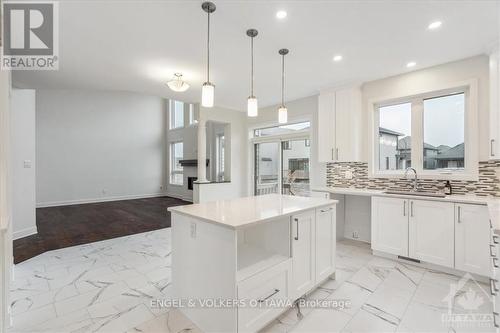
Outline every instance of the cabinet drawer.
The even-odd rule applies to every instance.
[[[271,302],[281,300],[288,300],[291,266],[291,260],[287,260],[282,263],[238,283],[237,290],[239,300],[246,300],[246,306],[238,308],[238,332],[255,332],[262,328],[284,311],[285,306],[279,307],[274,304],[270,304],[270,306],[265,306]]]

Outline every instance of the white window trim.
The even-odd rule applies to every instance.
[[[378,142],[378,107],[381,105],[387,105],[410,101],[414,103],[416,99],[420,100],[423,95],[426,98],[441,96],[462,90],[465,90],[465,126],[464,124],[465,153],[464,170],[457,170],[435,171],[423,169],[423,148],[419,143],[418,145],[412,144],[412,167],[416,168],[419,179],[451,180],[469,180],[478,181],[478,175],[479,152],[478,139],[478,82],[476,78],[464,81],[446,85],[437,86],[432,89],[416,91],[410,92],[404,96],[390,96],[382,98],[370,99],[368,102],[368,109],[370,113],[369,122],[369,146],[370,152],[368,176],[372,178],[400,178],[404,177],[405,170],[399,170],[381,171],[377,170]],[[423,104],[417,103],[412,109],[412,141],[417,142],[423,142]],[[418,109],[414,112],[414,108]]]
[[[169,185],[173,186],[177,186],[181,187],[184,186],[184,170],[181,171],[177,170],[173,170],[173,154],[174,152],[172,148],[173,145],[179,143],[183,143],[183,141],[178,140],[180,141],[170,141],[169,144],[169,172],[168,177]],[[174,174],[179,174],[183,175],[183,179],[182,184],[174,183],[172,181],[172,175]]]

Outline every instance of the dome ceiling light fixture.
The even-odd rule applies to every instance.
[[[183,75],[182,73],[174,73],[174,78],[171,80],[167,82],[168,87],[173,91],[178,92],[184,92],[189,89],[190,85],[182,79]]]

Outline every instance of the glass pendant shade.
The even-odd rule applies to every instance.
[[[288,118],[287,115],[287,108],[285,106],[281,106],[278,110],[278,122],[281,124],[287,123]]]
[[[247,105],[247,115],[250,117],[257,117],[258,115],[258,99],[253,96],[252,96],[248,98]]]
[[[202,87],[202,106],[205,107],[210,108],[214,106],[214,92],[215,86],[209,82],[205,82]]]

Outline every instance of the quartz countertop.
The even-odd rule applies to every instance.
[[[308,210],[328,206],[338,203],[338,201],[323,198],[311,197],[304,197],[275,194],[269,194],[267,195],[247,197],[226,200],[222,200],[197,204],[178,206],[167,208],[170,212],[182,214],[209,222],[219,224],[231,228],[236,229],[286,216],[290,216]]]
[[[489,210],[491,222],[495,230],[500,231],[500,198],[482,196],[466,195],[449,195],[443,198],[423,196],[405,195],[383,193],[387,190],[360,189],[333,187],[316,187],[311,189],[312,191],[323,192],[327,192],[335,194],[346,195],[375,196],[379,196],[401,198],[415,199],[447,202],[451,202],[469,204],[487,205]]]

